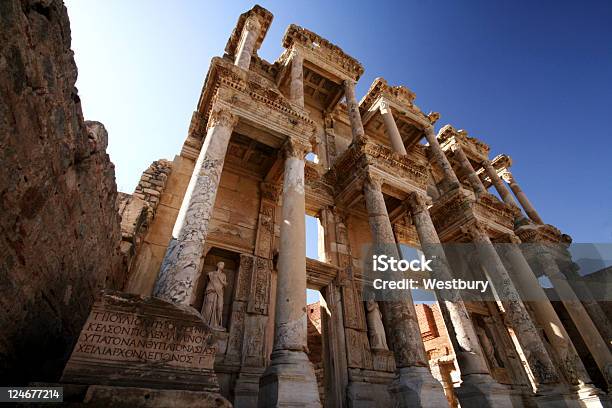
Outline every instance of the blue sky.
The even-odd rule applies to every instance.
[[[503,152],[513,156],[515,177],[545,220],[573,236],[575,242],[612,242],[612,184],[610,180],[612,96],[612,1],[563,1],[421,0],[392,2],[264,1],[260,3],[276,16],[259,55],[273,62],[281,52],[281,38],[286,26],[293,22],[321,34],[361,61],[366,70],[356,89],[360,98],[376,76],[383,76],[392,84],[403,84],[417,93],[416,103],[425,111],[438,110],[442,116],[439,125],[449,123],[490,144],[493,156]],[[122,1],[66,0],[73,33],[73,47],[79,70],[78,86],[86,119],[103,121],[109,132],[109,153],[116,166],[118,189],[131,193],[142,172],[154,159],[174,157],[182,144],[212,56],[220,55],[239,15],[255,3],[238,1]]]

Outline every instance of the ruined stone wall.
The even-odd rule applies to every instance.
[[[107,135],[103,126],[96,122],[85,122],[75,86],[77,70],[70,47],[70,32],[68,16],[61,1],[2,0],[0,6],[0,324],[0,383],[15,384],[36,380],[57,381],[69,352],[86,318],[95,295],[102,286],[121,289],[124,278],[118,246],[120,239],[119,217],[116,210],[116,189],[113,166],[106,153]]]

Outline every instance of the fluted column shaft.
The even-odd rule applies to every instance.
[[[503,263],[486,233],[476,224],[470,224],[466,229],[474,244],[486,275],[489,280],[494,287],[506,312],[507,319],[514,330],[525,354],[529,366],[535,379],[538,391],[550,385],[558,385],[560,380],[555,367],[536,328],[531,319]]]
[[[304,109],[304,96],[303,73],[303,57],[301,53],[294,49],[292,58],[290,74],[289,95],[290,101],[294,104]]]
[[[249,69],[252,57],[258,37],[259,37],[261,29],[261,24],[257,18],[251,15],[245,22],[237,52],[236,52],[234,64],[239,67],[245,70]]]
[[[537,260],[544,273],[551,281],[556,291],[592,356],[607,382],[608,388],[612,389],[612,354],[604,340],[579,299],[569,284],[566,277],[559,268],[553,256],[552,256],[545,247],[538,255]]]
[[[351,126],[352,134],[352,140],[355,141],[362,139],[365,135],[361,117],[358,104],[355,93],[355,81],[349,80],[344,80],[344,87],[346,100],[348,113]]]
[[[486,193],[486,190],[482,182],[476,173],[471,163],[463,150],[460,146],[456,146],[454,150],[456,156],[461,166],[468,175],[468,179],[475,193],[479,195]]]
[[[448,186],[448,190],[460,187],[460,183],[448,160],[437,139],[433,126],[431,126],[425,129],[425,137],[428,142],[434,159],[443,172],[445,180]]]
[[[502,199],[506,204],[517,206],[516,202],[513,198],[511,193],[506,186],[489,160],[483,161],[483,166],[492,183]]]
[[[203,255],[209,224],[212,214],[219,182],[223,168],[224,160],[230,138],[237,119],[228,109],[222,108],[213,111],[209,120],[209,127],[198,157],[173,230],[173,237],[168,246],[154,290],[154,296],[174,302],[189,305],[193,300],[193,292],[201,275],[200,262]]]
[[[543,221],[526,195],[522,190],[510,172],[506,170],[506,171],[503,175],[503,177],[510,187],[512,191],[527,215],[530,219],[539,224],[543,224]]]
[[[383,119],[387,133],[394,151],[402,155],[406,155],[407,153],[398,128],[388,103],[383,102],[380,107],[380,112],[383,118]]]

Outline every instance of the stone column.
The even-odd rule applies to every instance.
[[[304,156],[309,147],[296,140],[288,139],[284,147],[285,162],[281,217],[279,254],[277,264],[278,273],[276,295],[274,344],[270,365],[260,379],[259,407],[288,406],[321,407],[314,370],[306,354],[307,346],[306,275],[305,226]]]
[[[384,324],[387,332],[388,342],[393,349],[396,365],[396,378],[389,388],[391,394],[395,401],[395,407],[441,407],[448,406],[448,402],[444,394],[442,386],[432,375],[430,371],[411,294],[407,290],[405,294],[395,293],[401,291],[386,291],[385,300],[379,302],[383,309]],[[380,255],[401,259],[398,250],[381,189],[382,181],[368,174],[365,178],[364,187],[364,193],[373,245],[373,254]],[[387,272],[384,277],[394,280],[400,280],[404,278],[401,272]]]
[[[289,96],[290,101],[294,104],[304,109],[304,96],[303,73],[303,56],[299,51],[294,49],[292,52],[292,59],[290,73]]]
[[[442,315],[453,346],[461,374],[462,382],[460,387],[455,389],[462,406],[495,407],[512,407],[509,389],[496,382],[491,376],[470,317],[458,290],[436,290],[436,294]],[[427,259],[433,261],[431,274],[433,278],[444,281],[449,281],[453,279],[450,266],[428,211],[426,198],[414,192],[409,195],[407,203],[418,235],[421,248]]]
[[[482,182],[476,173],[471,163],[465,154],[461,146],[457,146],[454,148],[454,152],[461,166],[468,175],[468,179],[477,196],[481,195],[486,193],[487,191]]]
[[[612,389],[612,355],[605,340],[601,336],[597,328],[591,319],[580,300],[576,295],[569,284],[565,275],[562,273],[549,249],[545,248],[541,248],[536,258],[541,269],[553,284],[554,288],[566,309],[592,356],[607,382],[609,389]]]
[[[475,222],[463,227],[471,239],[484,271],[502,304],[508,322],[515,332],[525,355],[527,363],[536,383],[536,395],[540,395],[557,400],[564,399],[560,394],[566,390],[561,386],[559,376],[542,340],[525,307],[503,263],[485,231]]]
[[[460,187],[460,183],[451,165],[439,144],[433,126],[425,128],[425,137],[429,144],[432,156],[435,161],[442,170],[444,174],[445,184],[447,185],[446,192]]]
[[[348,113],[352,131],[352,138],[353,142],[361,140],[365,137],[365,132],[363,126],[358,104],[355,94],[355,81],[351,80],[345,80],[344,83],[345,94],[347,106]]]
[[[532,220],[538,224],[544,224],[541,218],[529,200],[526,195],[519,186],[511,173],[507,169],[502,176],[509,185],[512,191],[518,200],[528,217]]]
[[[518,245],[519,238],[510,236],[511,242],[496,245],[497,249],[502,255],[510,269],[511,275],[524,302],[532,312],[536,320],[544,331],[550,343],[552,351],[556,356],[559,366],[568,382],[577,388],[578,397],[582,399],[589,399],[598,394],[598,390],[591,384],[591,380],[570,338],[547,296]]]
[[[261,28],[261,24],[255,16],[251,16],[245,21],[239,45],[236,52],[234,64],[239,67],[245,70],[249,69],[251,60],[257,40],[260,34]]]
[[[489,160],[485,160],[482,164],[484,168],[492,183],[502,199],[506,204],[517,206],[516,202],[513,198],[510,192],[506,186]]]
[[[230,138],[237,119],[226,107],[214,108],[209,119],[208,130],[198,157],[173,230],[173,237],[169,244],[158,276],[153,295],[169,301],[188,305],[192,303],[194,299],[193,293],[201,274],[200,261],[204,253],[204,248],[207,235],[209,222],[212,216],[217,191]]]
[[[402,155],[406,155],[407,153],[396,123],[392,113],[390,107],[387,102],[383,101],[380,105],[380,112],[383,118],[388,136],[392,145],[394,151]]]

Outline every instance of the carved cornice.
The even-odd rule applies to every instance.
[[[240,43],[240,40],[242,36],[243,28],[252,29],[259,29],[259,35],[255,44],[254,51],[256,53],[266,35],[273,18],[273,14],[266,9],[256,4],[252,9],[240,15],[237,23],[229,38],[224,51],[230,56],[234,56]]]
[[[428,178],[428,165],[424,165],[417,162],[408,156],[401,155],[382,145],[372,142],[363,141],[360,143],[354,143],[335,161],[332,169],[335,176],[336,188],[338,192],[342,191],[354,178],[359,169],[364,169],[369,165],[377,168],[385,173],[410,180],[420,188],[424,190],[426,189]]]
[[[493,222],[507,229],[512,230],[514,226],[514,221],[520,214],[520,209],[514,206],[510,206],[500,201],[494,196],[490,194],[481,194],[475,202],[474,207],[474,212],[479,218],[488,220],[488,221]]]
[[[413,103],[417,95],[409,89],[403,86],[390,86],[384,78],[379,77],[374,80],[368,91],[359,103],[359,108],[363,117],[369,111],[376,102],[382,99],[390,102],[394,105],[400,107],[400,111],[408,111],[433,124],[437,118],[434,114],[431,118],[423,113],[420,108]],[[433,123],[430,119],[434,119]]]
[[[462,147],[467,156],[477,162],[479,162],[487,158],[490,150],[490,147],[485,143],[474,137],[470,137],[465,130],[457,130],[449,124],[447,124],[439,130],[437,138],[443,150],[447,150],[454,145],[458,145]]]
[[[523,243],[556,243],[567,244],[571,243],[571,237],[562,233],[559,229],[549,224],[530,224],[517,228],[515,232]]]
[[[502,171],[508,169],[512,166],[512,161],[511,157],[505,154],[500,154],[495,157],[491,162],[492,166],[498,171]]]
[[[354,58],[345,53],[342,49],[315,33],[291,23],[287,29],[283,37],[282,43],[283,47],[289,49],[296,43],[308,50],[322,60],[345,73],[347,77],[356,80],[363,74],[364,70],[363,66]]]

